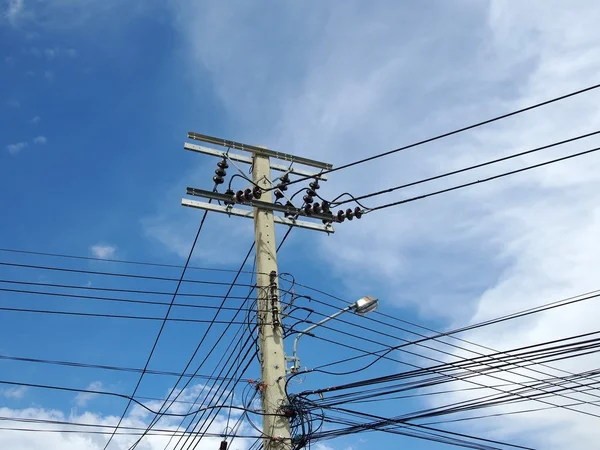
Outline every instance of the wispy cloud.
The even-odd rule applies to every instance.
[[[44,72],[44,76],[46,80],[51,81],[53,81],[55,77],[54,72],[48,70]]]
[[[596,83],[600,31],[597,26],[600,13],[593,1],[579,1],[566,11],[558,2],[493,2],[470,8],[471,2],[447,3],[437,12],[406,8],[386,1],[366,11],[353,2],[335,15],[329,8],[271,9],[269,37],[254,34],[252,43],[245,38],[252,14],[180,0],[178,26],[189,46],[191,70],[203,69],[214,75],[214,89],[231,115],[243,125],[236,132],[240,140],[261,140],[272,147],[339,164],[356,160]],[[598,287],[594,270],[600,263],[600,242],[597,231],[600,221],[600,159],[595,155],[504,180],[374,213],[357,222],[338,224],[334,237],[323,241],[323,258],[339,279],[350,280],[363,290],[375,279],[377,292],[386,293],[390,303],[416,306],[429,317],[435,315],[449,324],[479,321]],[[368,193],[597,129],[599,93],[589,94],[482,129],[332,174],[323,191]],[[599,308],[591,304],[532,319],[510,334],[486,329],[471,340],[493,347],[509,348],[594,330]],[[500,422],[494,428],[513,433],[517,428],[534,438],[541,423],[554,425],[539,448],[567,448],[561,440],[576,442],[577,448],[592,448],[599,433],[579,416],[541,412],[522,424]],[[517,163],[369,199],[367,207],[415,196],[518,167]],[[234,32],[210,46],[202,44],[218,32],[210,22],[235,21]],[[254,80],[240,80],[233,71],[235,64],[257,65]],[[255,121],[243,115],[257,104],[279,116]],[[299,42],[287,32],[301,27],[307,36],[297,53],[288,50]],[[598,365],[597,357],[588,363],[570,362],[572,372],[590,370]],[[202,12],[206,22],[187,25],[187,15]],[[548,159],[584,149],[575,145],[555,151]],[[415,38],[430,23],[440,24],[425,39]],[[520,166],[540,162],[539,156],[519,161]],[[279,71],[272,75],[262,68],[278,63]],[[577,33],[565,33],[571,23],[578,23]],[[596,138],[585,149],[599,145]],[[278,46],[268,44],[276,35]],[[402,30],[392,24],[404,23]]]
[[[56,56],[57,55],[57,51],[54,49],[48,48],[44,50],[44,53],[46,57],[49,61],[53,60]]]
[[[111,432],[119,419],[113,414],[103,414],[88,407],[80,411],[74,410],[66,413],[56,408],[46,408],[38,406],[20,409],[4,407],[0,408],[6,426],[24,428],[23,420],[36,420],[35,428],[41,431],[62,429],[68,431],[82,431],[81,426],[68,425],[68,423],[91,424],[92,430]],[[15,433],[14,431],[0,430],[0,449],[33,449],[56,450],[76,449],[101,450],[106,440],[81,438],[81,440],[74,438],[73,434],[68,432],[64,433]],[[120,424],[123,428],[133,427],[145,429],[154,415],[138,413],[139,409],[133,406]],[[227,413],[222,412],[209,421],[203,422],[208,433],[218,436],[227,427],[229,422]],[[190,447],[200,450],[213,450],[219,447],[220,438],[204,437],[202,439],[189,436]],[[165,416],[155,426],[159,428],[176,432],[180,427],[180,418]],[[143,447],[149,449],[165,448],[166,437],[149,434],[145,439]],[[234,449],[247,450],[255,439],[236,438]],[[125,450],[130,447],[131,441],[116,438],[112,447],[116,450]],[[250,435],[256,431],[244,421],[237,430],[239,434]],[[182,412],[187,413],[190,405],[182,404]],[[147,402],[152,407],[158,409],[162,404]],[[57,425],[55,421],[68,422],[63,425]],[[41,403],[44,399],[36,399],[36,403]],[[237,417],[234,410],[231,418]]]
[[[78,51],[73,48],[69,48],[71,49],[66,50],[66,54],[70,57],[73,58],[77,58],[78,56]]]
[[[36,116],[33,117],[31,121],[33,123],[31,124],[38,125],[40,123],[41,119],[41,117],[36,115]]]
[[[89,402],[101,394],[89,393],[80,393],[75,396],[74,401],[77,406],[82,407],[86,406]],[[102,392],[104,389],[102,382],[98,381],[94,381],[87,386],[86,390],[89,390]]]
[[[6,146],[7,151],[12,155],[16,155],[18,154],[29,145],[28,144],[27,142],[19,142],[14,144],[10,144]]]
[[[111,259],[115,257],[117,249],[117,247],[113,245],[95,244],[90,249],[94,257],[102,259]]]
[[[9,0],[8,6],[4,14],[4,16],[11,26],[16,27],[20,21],[22,14],[24,11],[24,0]]]
[[[19,387],[9,388],[7,388],[0,391],[3,396],[10,399],[22,399],[25,394],[27,390],[27,387],[23,386]]]
[[[47,142],[47,138],[44,136],[36,136],[38,137],[34,138],[33,143],[37,145],[45,145]]]
[[[4,58],[4,60],[7,66],[13,68],[15,65],[15,58],[11,56],[8,56]]]

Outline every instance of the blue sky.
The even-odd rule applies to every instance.
[[[318,2],[284,5],[272,1],[240,2],[233,6],[187,1],[58,1],[0,0],[0,176],[3,248],[180,264],[184,261],[202,214],[179,206],[187,185],[207,189],[217,160],[182,150],[187,131],[196,131],[332,162],[336,166],[596,83],[599,48],[594,3],[578,0],[566,12],[560,2],[531,2],[522,7],[510,2],[430,1],[414,4],[346,2],[343,6]],[[291,272],[298,281],[352,301],[369,292],[382,298],[381,311],[434,328],[448,329],[597,288],[595,270],[599,262],[598,157],[592,156],[508,180],[410,204],[340,225],[332,237],[295,229],[279,255],[280,271]],[[597,94],[592,93],[487,127],[331,175],[322,192],[331,197],[346,191],[362,194],[590,131],[598,124]],[[159,323],[3,312],[0,318],[0,354],[143,367]],[[500,419],[453,429],[558,450],[575,437],[583,448],[597,436],[580,416],[550,413],[522,420]],[[487,345],[509,348],[594,329],[595,305],[582,305],[567,311],[472,334],[472,338]],[[123,411],[123,401],[30,389],[21,392],[3,391],[1,414],[88,415],[100,424]],[[211,214],[201,234],[192,264],[237,270],[253,238],[251,222]],[[3,379],[131,392],[137,374],[25,364],[1,361]],[[175,283],[132,280],[1,266],[0,278],[82,286],[172,291]],[[2,292],[0,306],[154,315],[165,314],[164,306],[124,305]],[[205,328],[204,324],[168,323],[150,368],[181,371]],[[112,262],[69,260],[0,252],[0,262],[72,267],[92,271],[115,271],[175,278],[180,269],[120,265]],[[380,197],[371,204],[385,203],[594,146],[591,140],[494,168]],[[326,443],[319,450],[367,449],[376,445],[438,450],[442,445],[373,433]],[[98,448],[100,440],[53,436],[49,442],[34,434],[0,432],[0,442],[12,448]],[[315,366],[353,353],[305,338],[300,344],[303,364]],[[139,394],[158,398],[167,394],[172,378],[147,376]],[[432,404],[427,401],[405,401],[370,409],[382,414],[401,414]],[[231,282],[234,273],[193,271],[193,279]],[[401,370],[401,365],[384,361],[363,375],[374,376]],[[301,388],[339,383],[335,378],[308,376]],[[223,294],[223,287],[185,286],[185,293]],[[176,309],[174,317],[210,318],[213,312]],[[348,338],[323,330],[323,336],[349,343]],[[569,369],[595,367],[593,357]],[[148,417],[132,415],[131,423],[144,424]],[[546,431],[540,424],[550,423],[563,434]],[[208,373],[216,361],[213,357],[199,373]],[[164,448],[150,439],[144,448]],[[239,287],[233,295],[247,295],[247,287]]]

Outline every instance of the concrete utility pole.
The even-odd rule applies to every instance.
[[[260,346],[261,380],[263,384],[262,399],[262,409],[266,414],[263,418],[263,432],[272,439],[265,439],[264,446],[265,450],[291,450],[290,426],[288,418],[281,414],[281,407],[287,403],[285,390],[286,376],[286,365],[281,318],[281,309],[279,297],[278,276],[273,210],[255,208],[254,215],[258,301],[259,339]],[[270,158],[254,154],[253,182],[265,190],[270,188]],[[272,203],[272,194],[271,191],[261,194],[261,201]]]
[[[306,165],[326,170],[333,167],[329,164],[290,155],[263,148],[195,133],[188,133],[188,138],[227,147],[227,152],[188,143],[184,144],[185,149],[223,158],[232,162],[252,164],[252,186],[235,194],[231,192],[224,194],[193,188],[187,188],[187,194],[222,201],[225,206],[183,199],[181,205],[254,219],[255,233],[258,322],[261,374],[261,383],[264,443],[264,450],[290,450],[292,446],[289,420],[283,411],[288,403],[285,388],[287,371],[281,317],[281,307],[279,294],[275,231],[275,223],[332,233],[333,216],[329,211],[302,209],[272,203],[272,189],[278,184],[271,177],[271,170],[303,176],[310,176],[324,181],[326,176],[293,167],[294,163]],[[253,153],[251,158],[238,154],[230,153],[230,149],[244,150]],[[320,220],[324,223],[296,220],[299,215]],[[287,161],[289,165],[272,164],[270,158]],[[234,208],[233,203],[251,206],[254,210]],[[222,177],[222,173],[217,170],[217,177]],[[254,191],[260,187],[258,196]],[[276,211],[285,215],[274,215]]]

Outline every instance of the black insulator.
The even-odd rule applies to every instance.
[[[227,444],[228,444],[226,440],[222,440],[224,441],[221,441],[219,450],[227,450]]]
[[[313,201],[313,196],[311,196],[307,194],[307,195],[304,196],[303,199],[306,204],[311,204]]]
[[[229,188],[225,191],[225,195],[226,195],[231,197],[231,201],[225,201],[223,202],[227,205],[230,205],[234,203],[235,199],[235,194],[233,190]]]
[[[330,211],[330,206],[329,202],[325,201],[322,201],[321,206],[322,209],[324,213],[329,213]]]
[[[278,200],[284,197],[284,195],[281,191],[277,189],[277,190],[274,191],[274,195]]]
[[[218,175],[216,175],[213,177],[213,181],[218,185],[223,183],[224,181],[223,177]]]
[[[253,200],[253,191],[249,188],[247,188],[244,192],[244,196],[246,201],[250,201]]]
[[[330,219],[322,219],[322,223],[326,225],[331,224],[332,222],[332,220]]]
[[[315,191],[319,189],[320,187],[318,180],[314,180],[313,182],[309,183],[309,187],[313,190]]]
[[[281,183],[277,185],[276,188],[282,191],[286,191],[287,189],[287,185],[283,183]]]
[[[238,203],[242,203],[245,201],[244,196],[244,192],[240,190],[238,190],[235,196]]]
[[[304,207],[304,211],[306,215],[312,215],[312,211],[311,204],[306,204]]]
[[[219,176],[224,177],[226,175],[226,171],[224,169],[218,168],[215,170],[215,174]]]
[[[290,182],[289,174],[287,173],[280,178],[280,179],[282,183],[287,184]]]
[[[345,217],[344,211],[343,210],[339,210],[337,213],[337,221],[341,223],[344,221]]]
[[[229,166],[226,160],[225,159],[223,160],[218,162],[217,165],[219,168],[223,169],[227,169]]]
[[[285,217],[293,217],[295,216],[295,212],[296,210],[293,204],[289,201],[286,204],[287,211],[284,214]]]
[[[260,187],[259,186],[255,186],[252,191],[254,199],[260,199],[261,195],[262,195],[262,191]]]
[[[320,203],[316,202],[314,202],[313,206],[312,204],[312,209],[315,213],[320,214],[322,210],[321,211],[321,207]]]
[[[308,188],[306,190],[307,195],[309,195],[313,197],[317,195],[316,194],[315,190]]]
[[[352,209],[348,208],[346,211],[346,217],[348,220],[352,220],[354,217],[354,211],[353,213]]]
[[[355,217],[358,219],[360,219],[363,215],[363,211],[359,208],[361,207],[356,207],[354,210]]]

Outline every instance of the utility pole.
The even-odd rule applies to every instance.
[[[261,380],[263,384],[262,399],[262,409],[266,414],[263,418],[263,433],[272,439],[264,444],[265,450],[291,450],[290,424],[287,417],[281,414],[281,409],[287,402],[285,389],[286,379],[286,366],[281,319],[281,308],[279,298],[276,246],[273,211],[265,209],[254,208],[254,216],[258,302],[259,339],[261,371]],[[253,167],[253,182],[264,190],[270,188],[270,163],[268,157],[254,154]],[[262,201],[272,203],[272,192],[268,191],[260,196]]]
[[[330,164],[273,151],[265,148],[222,139],[196,133],[188,133],[188,138],[226,147],[227,151],[185,143],[185,149],[223,158],[224,162],[252,164],[251,187],[235,192],[229,188],[224,194],[187,187],[187,194],[217,200],[225,204],[219,205],[182,198],[182,205],[254,219],[256,258],[257,301],[258,309],[257,313],[261,372],[261,382],[259,386],[262,396],[263,428],[264,439],[263,446],[265,450],[289,450],[293,447],[289,420],[285,413],[288,399],[285,390],[287,370],[284,348],[282,316],[279,292],[275,231],[275,223],[333,233],[332,223],[336,220],[327,205],[308,202],[313,198],[308,189],[302,208],[296,208],[285,197],[285,179],[289,180],[289,174],[314,177],[314,181],[327,179],[323,175],[292,166],[296,163],[326,170],[333,168]],[[221,162],[213,179],[218,185],[224,182],[224,168],[229,166]],[[231,148],[251,152],[252,158],[236,153],[230,153]],[[272,180],[271,169],[285,173],[277,180]],[[286,199],[286,205],[273,203],[273,191],[278,200]],[[298,220],[298,216],[319,220],[323,223]],[[271,163],[271,159],[279,159],[290,163],[286,165]],[[254,209],[233,208],[234,203]]]

